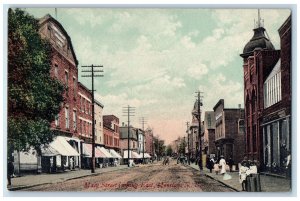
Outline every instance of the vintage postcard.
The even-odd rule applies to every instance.
[[[240,192],[284,192],[292,192],[292,131],[291,127],[292,75],[291,54],[293,13],[291,9],[275,8],[173,8],[74,8],[50,7],[44,8],[12,7],[7,10],[7,53],[8,57],[7,74],[8,105],[7,130],[7,190],[12,191],[31,191],[54,192],[58,191],[109,192]]]

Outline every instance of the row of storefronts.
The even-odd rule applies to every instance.
[[[51,173],[74,170],[85,169],[90,169],[92,162],[92,144],[88,144],[78,139],[60,136],[57,136],[49,145],[45,145],[41,147],[41,154],[36,150],[32,148],[25,152],[14,152],[14,160],[15,174],[34,173]],[[96,168],[103,168],[113,166],[117,166],[124,163],[127,163],[128,151],[124,151],[124,155],[123,157],[117,152],[113,149],[109,149],[99,146],[95,146],[95,159]],[[138,163],[143,157],[142,153],[138,154],[137,152],[130,151],[129,158],[133,160]],[[147,162],[151,157],[148,153],[144,153],[144,157]]]

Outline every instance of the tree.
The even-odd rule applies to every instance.
[[[166,151],[167,155],[170,156],[172,155],[173,151],[171,145],[168,145]]]
[[[50,44],[41,38],[38,32],[39,26],[37,20],[24,11],[17,9],[9,9],[8,14],[8,150],[26,150],[32,147],[38,150],[42,144],[51,142],[56,133],[50,129],[50,123],[55,120],[55,116],[60,112],[60,104],[63,100],[64,86],[57,80],[50,76],[51,62],[52,53]]]

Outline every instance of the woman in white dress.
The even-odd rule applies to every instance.
[[[221,174],[225,174],[226,172],[226,162],[223,155],[221,155],[221,157],[219,158],[221,158],[219,162],[219,166],[221,166],[221,171],[220,172]]]

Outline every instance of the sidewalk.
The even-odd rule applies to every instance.
[[[261,184],[261,188],[262,192],[290,192],[291,190],[291,181],[288,179],[271,176],[261,174],[260,176]],[[239,176],[238,172],[229,172],[229,173],[232,177],[232,179],[228,180],[223,180],[223,176],[221,175],[217,175],[213,172],[214,173],[210,173],[208,169],[204,167],[203,171],[206,176],[218,181],[231,188],[237,191],[242,191],[242,187],[240,183],[239,182]],[[190,164],[189,166],[197,170],[199,170],[198,166],[194,164]]]
[[[49,174],[45,173],[39,174],[29,175],[25,175],[20,177],[12,178],[12,186],[8,187],[8,190],[12,191],[17,190],[19,190],[31,187],[45,184],[49,184],[61,182],[69,180],[88,176],[93,175],[98,175],[106,172],[110,172],[125,169],[129,168],[128,167],[127,165],[121,165],[116,167],[100,168],[95,169],[95,173],[91,173],[91,170],[84,169],[78,170],[70,171],[59,173]]]

